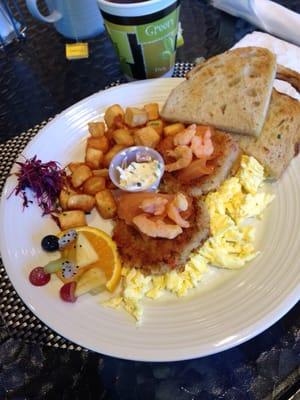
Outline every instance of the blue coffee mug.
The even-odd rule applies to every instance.
[[[49,23],[53,23],[57,31],[67,38],[78,40],[87,39],[95,36],[104,31],[103,20],[96,0],[45,0],[50,14],[47,16],[42,15],[39,10],[37,4],[37,0],[26,0],[27,7],[33,16],[43,22]]]

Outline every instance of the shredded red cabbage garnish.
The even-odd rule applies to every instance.
[[[38,205],[43,211],[43,215],[49,214],[56,211],[56,206],[59,194],[64,185],[66,173],[59,165],[56,161],[51,161],[44,163],[35,156],[29,160],[25,158],[25,162],[15,162],[20,166],[19,171],[15,173],[18,179],[18,183],[14,190],[15,195],[20,195],[23,200],[23,208],[29,207],[29,203],[33,203],[27,198],[26,189],[30,189],[33,193]]]

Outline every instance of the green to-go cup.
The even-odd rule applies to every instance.
[[[180,4],[180,0],[151,0],[138,2],[131,0],[115,0],[111,1],[103,0],[98,0],[106,28],[119,57],[122,70],[129,80],[136,79],[141,79],[171,76],[173,71],[175,61],[177,41]]]

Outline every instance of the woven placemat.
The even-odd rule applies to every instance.
[[[5,269],[0,259],[0,312],[9,332],[12,337],[19,338],[23,340],[34,342],[46,345],[72,350],[86,350],[62,337],[48,327],[35,316],[26,306],[22,301],[14,289],[6,273]],[[0,193],[1,193],[7,177],[15,160],[29,142],[52,118],[39,124],[18,136],[0,145]],[[193,67],[193,64],[187,63],[176,63],[173,75],[175,77],[184,77],[189,70]],[[123,81],[117,81],[108,86],[111,87],[119,85]]]

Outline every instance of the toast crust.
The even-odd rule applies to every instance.
[[[279,64],[277,65],[276,78],[277,79],[282,80],[287,82],[293,86],[300,94],[300,74],[297,72]]]
[[[244,153],[254,157],[263,165],[269,177],[274,179],[278,179],[287,167],[295,155],[297,150],[297,146],[300,140],[300,102],[297,100],[279,92],[273,89],[269,110],[262,132],[259,138],[248,137],[240,135],[232,135]]]

